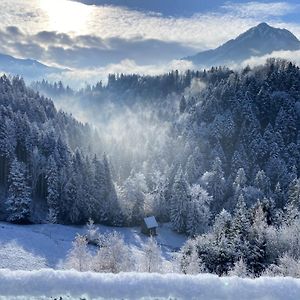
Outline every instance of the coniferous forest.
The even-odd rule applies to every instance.
[[[170,222],[174,231],[188,235],[190,239],[180,251],[179,257],[181,270],[186,273],[196,264],[200,269],[220,275],[227,274],[279,274],[289,264],[300,264],[299,242],[300,168],[300,68],[289,61],[271,59],[261,66],[235,71],[222,67],[201,71],[173,72],[158,76],[111,74],[106,84],[100,83],[76,91],[59,83],[36,82],[27,88],[22,78],[2,76],[0,82],[1,126],[0,147],[1,219],[16,223],[39,223],[84,224],[91,218],[97,223],[118,226],[138,226],[144,216],[155,215],[159,222]],[[54,103],[76,103],[77,110],[84,110],[89,119],[98,122],[96,128],[76,121],[73,116],[56,110]]]

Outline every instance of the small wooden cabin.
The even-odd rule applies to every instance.
[[[151,236],[156,236],[157,234],[157,230],[158,224],[154,216],[150,216],[143,219],[141,227],[141,232],[146,235]]]

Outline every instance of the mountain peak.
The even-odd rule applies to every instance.
[[[191,61],[196,64],[201,66],[208,67],[215,65],[223,65],[235,63],[240,63],[254,56],[263,56],[267,54],[270,54],[276,51],[287,50],[291,51],[300,49],[300,42],[295,35],[286,29],[276,28],[271,26],[264,21],[256,26],[249,29],[245,32],[241,34],[236,38],[227,42],[216,49],[201,52],[193,56],[187,57],[186,59]]]
[[[268,24],[265,22],[263,22],[259,24],[255,27],[253,28],[258,28],[265,29],[274,28],[272,27]]]

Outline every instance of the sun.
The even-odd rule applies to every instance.
[[[86,30],[88,21],[92,12],[92,7],[84,4],[67,0],[39,0],[40,7],[45,14],[47,19],[48,24],[48,28],[55,31],[67,33],[72,32],[78,34],[82,34]]]

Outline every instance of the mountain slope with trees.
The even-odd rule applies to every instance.
[[[106,116],[98,127],[102,133],[109,132],[110,140],[103,139],[102,149],[110,155],[110,163],[105,159],[99,164],[99,172],[89,172],[88,164],[98,166],[94,161],[83,163],[78,151],[73,152],[70,165],[71,170],[64,178],[68,178],[60,198],[55,197],[61,182],[55,173],[65,169],[58,167],[48,173],[54,188],[47,191],[48,203],[59,203],[63,205],[61,220],[71,223],[82,223],[90,216],[97,222],[130,226],[139,224],[143,216],[155,215],[160,222],[169,222],[175,231],[186,234],[191,237],[177,255],[180,272],[186,273],[211,272],[219,275],[232,274],[243,276],[253,276],[283,274],[298,276],[299,255],[300,153],[300,68],[289,61],[270,59],[265,65],[253,68],[248,67],[239,72],[224,68],[214,68],[200,72],[188,71],[183,74],[176,72],[154,77],[133,75],[110,75],[107,86],[101,83],[76,92],[60,84],[36,83],[35,87],[46,89],[58,98],[67,99],[66,95],[83,107],[89,102],[90,115]],[[21,164],[26,156],[20,146],[28,144],[16,141],[14,153],[19,162],[12,159],[13,171],[9,176],[15,181],[7,189],[7,203],[13,203],[19,198],[28,199],[28,189],[19,190],[27,176]],[[27,210],[28,201],[19,202],[18,210]],[[95,194],[108,201],[91,202]],[[9,210],[12,218],[20,214],[14,210]],[[89,209],[95,207],[97,213],[96,218]]]
[[[77,92],[58,84],[52,85],[46,82],[37,83],[36,88],[50,91],[56,98],[67,93],[80,104],[91,107],[91,114],[105,114],[108,102],[112,107],[122,107],[125,115],[126,109],[131,111],[128,117],[118,120],[124,130],[124,139],[104,146],[111,157],[113,179],[117,184],[117,192],[125,220],[128,225],[137,223],[143,215],[155,214],[160,221],[171,221],[175,230],[182,232],[192,231],[194,235],[205,230],[212,225],[216,215],[224,208],[230,212],[234,211],[240,197],[250,209],[261,203],[269,224],[287,218],[291,218],[286,215],[295,213],[293,208],[298,208],[297,187],[299,183],[300,145],[299,87],[300,79],[299,67],[285,61],[271,59],[265,65],[252,69],[248,67],[239,73],[225,68],[214,68],[201,72],[188,71],[184,74],[174,72],[156,77],[132,75],[110,75],[107,86],[101,83]],[[112,109],[111,116],[106,118],[104,122],[117,124]],[[145,134],[139,139],[137,133],[140,126]],[[198,223],[196,232],[187,228],[194,227],[194,222]],[[135,152],[130,152],[136,144]],[[128,138],[131,148],[127,147]],[[140,113],[141,119],[135,119]],[[137,139],[131,140],[137,135]]]
[[[94,141],[98,139],[97,133],[88,126],[80,123],[70,116],[60,111],[56,110],[52,101],[27,88],[23,80],[17,77],[11,78],[4,76],[0,78],[0,122],[1,126],[0,147],[0,156],[1,214],[3,218],[15,223],[44,222],[84,223],[92,216],[97,222],[110,223],[117,211],[117,196],[111,180],[109,166],[106,156],[97,158],[96,154],[101,152],[100,147]]]

